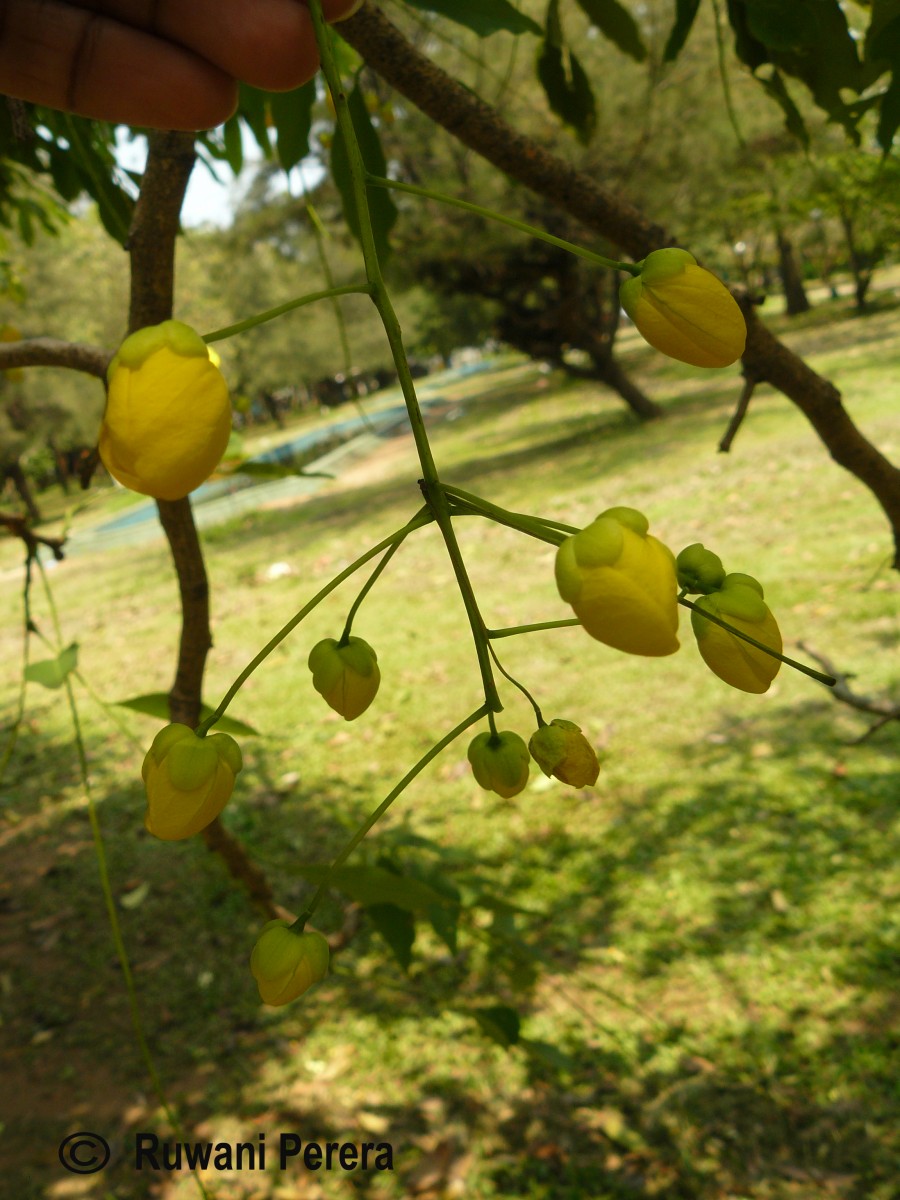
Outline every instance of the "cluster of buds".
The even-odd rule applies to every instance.
[[[181,499],[205,481],[223,458],[231,431],[231,408],[228,388],[212,352],[197,332],[179,321],[172,320],[140,329],[125,339],[110,364],[107,374],[108,388],[107,403],[99,437],[99,455],[110,474],[127,488],[163,500]]]
[[[686,592],[700,594],[691,615],[692,628],[702,657],[713,672],[732,687],[751,693],[765,693],[780,669],[781,661],[773,655],[782,653],[783,646],[779,627],[764,599],[763,587],[754,577],[741,573],[726,573],[718,556],[697,543],[684,549],[676,560],[679,583]],[[718,618],[772,650],[770,654],[705,617],[704,612]]]
[[[470,743],[467,756],[476,780],[482,787],[510,799],[523,790],[529,778],[531,757],[545,774],[576,788],[595,785],[599,772],[599,763],[595,750],[576,724],[565,719],[554,719],[548,724],[542,722],[528,744],[514,731],[481,732]]]

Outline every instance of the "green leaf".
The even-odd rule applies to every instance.
[[[26,667],[24,676],[27,681],[36,683],[51,689],[57,689],[62,686],[70,673],[77,668],[78,644],[73,643],[54,658],[30,664]]]
[[[881,99],[880,111],[876,137],[879,144],[886,155],[890,152],[896,132],[900,124],[900,69],[896,69],[893,73],[891,83]]]
[[[118,706],[167,722],[171,720],[169,697],[167,693],[152,693],[114,702]],[[215,732],[222,732],[247,736],[259,736],[259,731],[238,719],[225,715],[220,718],[211,729]],[[201,707],[201,720],[205,719],[213,713],[214,709],[205,703]]]
[[[816,13],[804,0],[791,0],[790,4],[782,0],[746,0],[748,26],[753,35],[770,50],[802,50],[815,45],[819,35],[819,24]]]
[[[309,154],[309,135],[312,119],[312,111],[316,98],[315,80],[311,80],[305,85],[284,93],[273,93],[268,101],[276,131],[276,148],[280,166],[288,172]]]
[[[519,1043],[530,1056],[555,1072],[572,1072],[575,1068],[576,1064],[573,1058],[554,1045],[543,1041],[521,1038]]]
[[[683,47],[692,28],[701,0],[676,0],[676,17],[665,46],[664,55],[664,61],[674,61]]]
[[[444,943],[452,954],[456,954],[458,946],[458,925],[459,911],[458,907],[431,906],[427,911],[427,917],[435,933]]]
[[[408,969],[412,960],[412,949],[415,938],[415,918],[409,911],[390,903],[366,906],[366,911],[376,928],[391,950],[404,970]]]
[[[485,1035],[503,1047],[507,1048],[517,1043],[520,1036],[520,1019],[517,1012],[510,1007],[499,1005],[470,1010],[472,1015]]]
[[[272,150],[267,115],[267,104],[268,94],[261,90],[242,83],[239,88],[239,100],[237,114],[247,125],[251,131],[258,146],[267,158],[271,158]]]
[[[507,31],[515,34],[532,33],[540,35],[542,29],[535,21],[520,12],[507,0],[404,0],[410,7],[444,16],[464,26],[483,38],[499,31]]]
[[[241,474],[251,476],[255,478],[276,480],[293,476],[305,476],[313,478],[335,478],[334,474],[330,472],[317,472],[307,471],[303,468],[294,466],[288,463],[283,463],[268,461],[260,462],[248,460],[229,467],[228,474]]]
[[[387,175],[386,161],[379,137],[368,112],[358,80],[348,100],[351,117],[365,168],[371,174],[382,177]],[[331,154],[331,168],[335,183],[341,195],[345,219],[354,236],[360,240],[360,225],[347,150],[342,131],[338,125],[335,130]],[[389,191],[384,188],[369,188],[368,203],[372,222],[375,244],[379,259],[383,263],[390,253],[388,235],[399,215]]]
[[[630,12],[615,0],[575,0],[591,21],[604,35],[609,40],[623,52],[640,63],[647,58],[647,49],[642,40],[639,28]]]
[[[589,141],[596,124],[596,104],[589,80],[576,56],[565,46],[559,14],[558,0],[551,0],[547,11],[546,34],[537,58],[537,74],[546,94],[551,110],[573,129],[582,143]]]
[[[809,148],[809,135],[801,113],[789,93],[780,72],[774,67],[768,79],[759,73],[757,77],[766,91],[780,105],[785,117],[785,124],[788,131],[801,142],[803,146]]]
[[[238,176],[243,165],[243,151],[241,125],[238,116],[233,116],[225,124],[223,128],[223,139],[225,159],[234,174]]]
[[[409,912],[426,914],[432,906],[441,906],[447,902],[434,889],[407,876],[399,876],[392,871],[378,866],[345,866],[337,869],[330,877],[330,884],[367,908],[375,905],[392,904]],[[317,884],[329,877],[330,867],[314,864],[298,866],[297,870],[305,878]]]

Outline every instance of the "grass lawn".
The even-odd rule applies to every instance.
[[[624,656],[571,628],[498,641],[500,659],[552,717],[576,720],[602,753],[597,788],[573,791],[533,771],[527,790],[510,801],[480,790],[467,767],[465,735],[412,784],[354,858],[453,891],[461,902],[456,940],[443,919],[419,919],[411,964],[403,969],[373,919],[335,892],[316,916],[323,931],[355,930],[324,983],[288,1009],[263,1008],[246,963],[262,919],[200,839],[165,845],[144,833],[140,762],[158,724],[77,693],[111,878],[154,1058],[189,1140],[269,1142],[267,1168],[204,1175],[216,1200],[364,1197],[675,1198],[679,1200],[892,1200],[900,1161],[896,991],[900,969],[896,722],[856,744],[871,722],[787,668],[762,698],[730,690],[705,669],[683,618],[681,653],[658,661]],[[611,504],[639,507],[672,550],[702,540],[732,569],[759,577],[793,656],[799,639],[828,656],[867,694],[897,693],[898,604],[887,524],[868,492],[833,463],[797,409],[761,387],[729,456],[715,452],[741,384],[736,370],[702,373],[662,359],[625,334],[621,359],[668,415],[642,428],[608,392],[515,363],[446,388],[451,418],[433,426],[434,453],[448,481],[503,505],[581,526]],[[140,1060],[104,910],[64,693],[29,686],[19,739],[0,786],[0,1152],[11,1197],[103,1200],[200,1195],[189,1173],[133,1169],[135,1132],[176,1140]],[[448,559],[434,527],[410,536],[360,610],[353,630],[376,647],[384,681],[376,703],[352,726],[330,712],[312,688],[305,657],[319,638],[338,635],[364,575],[335,592],[251,678],[230,709],[261,732],[243,741],[246,766],[223,820],[272,880],[279,902],[296,913],[311,894],[303,867],[328,862],[413,761],[479,703],[479,675]],[[326,581],[420,506],[411,438],[401,436],[302,504],[253,513],[205,534],[216,628],[205,697],[213,704],[267,638]],[[108,701],[169,688],[178,630],[177,591],[163,543],[68,559],[49,572],[66,642],[79,641],[79,670]],[[896,412],[900,310],[886,304],[862,321],[836,301],[795,324],[774,318],[794,346],[840,387],[854,420],[890,458],[900,457]],[[554,589],[552,548],[481,520],[458,521],[459,538],[487,624],[496,627],[570,616]],[[276,1145],[285,1131],[308,1141],[392,1144],[393,1172],[279,1170]],[[17,545],[2,543],[2,723],[15,718],[21,657],[21,575]],[[111,1166],[100,1175],[66,1176],[56,1158],[60,1138],[82,1128],[104,1134],[112,1145]],[[534,716],[521,694],[503,682],[501,726],[530,736]],[[33,617],[49,637],[53,626],[37,579]],[[396,912],[373,914],[396,943],[406,925]],[[500,1046],[511,1010],[519,1014],[520,1040]]]

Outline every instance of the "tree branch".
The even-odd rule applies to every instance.
[[[825,671],[834,677],[836,682],[830,690],[835,699],[859,711],[880,717],[854,744],[858,744],[884,725],[893,720],[900,720],[900,705],[888,699],[881,699],[860,694],[852,689],[849,682],[852,676],[843,673],[825,656],[821,654],[802,641],[797,644],[803,652],[822,666]]]
[[[128,241],[131,264],[130,332],[172,317],[176,244],[182,203],[195,158],[193,134],[177,132],[150,133],[148,159]],[[157,500],[161,524],[169,541],[180,589],[182,621],[176,676],[170,695],[170,720],[194,727],[199,723],[203,677],[207,655],[211,645],[208,579],[189,498],[172,501]],[[279,915],[265,874],[251,862],[241,843],[231,835],[218,818],[203,833],[207,847],[221,856],[229,872],[247,888],[250,895],[271,919]]]
[[[729,452],[734,439],[747,413],[749,406],[757,381],[750,375],[745,372],[743,386],[736,407],[718,447],[720,454]]]
[[[75,370],[103,379],[112,356],[111,352],[95,346],[78,343],[72,343],[49,337],[35,337],[0,344],[0,371],[20,367],[48,366]]]
[[[657,248],[674,244],[674,237],[612,191],[510,126],[496,111],[419,52],[370,0],[366,0],[361,9],[337,28],[371,68],[442,127],[508,175],[553,202],[638,260]],[[894,567],[900,570],[900,471],[861,434],[843,408],[839,391],[778,340],[759,320],[751,300],[739,289],[733,289],[747,320],[748,338],[743,364],[756,380],[768,382],[794,402],[806,416],[834,460],[861,480],[878,500],[890,523],[895,543]]]

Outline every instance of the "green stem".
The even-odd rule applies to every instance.
[[[125,946],[111,885],[104,841],[91,785],[86,752],[77,705],[70,679],[67,675],[64,682],[73,729],[83,791],[85,795],[103,897],[110,929],[126,992],[133,1031],[144,1065],[166,1117],[178,1136],[183,1137],[180,1120],[168,1101],[147,1040],[130,962]],[[62,632],[58,613],[43,564],[36,557],[58,645],[57,653],[61,652],[63,644]],[[200,1176],[195,1174],[194,1179],[204,1200],[209,1199]]]
[[[329,30],[324,19],[320,0],[310,0],[309,6],[321,59],[322,70],[332,95],[338,126],[345,143],[359,227],[359,238],[372,297],[383,323],[407,409],[423,477],[420,485],[445,542],[467,614],[474,642],[487,706],[498,712],[502,707],[493,677],[487,639],[475,596],[453,528],[449,505],[439,478],[403,344],[400,326],[383,277],[377,251],[366,189],[366,171],[335,59]]]
[[[498,669],[505,678],[524,695],[531,705],[534,711],[539,729],[544,723],[542,713],[540,707],[526,687],[504,668],[492,645],[491,648],[491,654]]]
[[[696,612],[704,619],[716,624],[730,633],[767,654],[826,686],[833,687],[837,682],[834,677],[817,671],[772,649],[758,640],[730,625],[724,620],[702,608],[696,604],[679,596],[677,602]]]
[[[315,892],[310,903],[291,928],[301,932],[317,908],[329,886],[333,874],[348,858],[390,807],[395,800],[433,759],[437,756],[461,734],[485,715],[492,716],[486,704],[482,705],[450,731],[423,755],[358,829],[348,843],[332,863],[327,875]]]
[[[401,542],[397,541],[389,548],[364,585],[349,611],[339,643],[341,646],[345,646],[349,638],[353,621],[358,610],[366,596],[382,573],[399,547]]]
[[[353,376],[353,365],[346,323],[342,307],[337,296],[332,296],[332,307],[340,339],[344,372],[351,385],[353,392],[353,402],[361,419],[370,431],[374,431],[374,426],[359,397],[357,384]],[[314,231],[317,253],[324,277],[329,289],[335,288],[333,275],[325,246],[326,230],[315,208],[307,195],[305,182],[300,178],[306,210]],[[290,177],[287,171],[288,183]]]
[[[354,284],[333,287],[298,297],[232,325],[214,331],[203,335],[203,340],[208,344],[228,338],[274,319],[288,312],[320,300],[351,294],[362,294],[371,295],[371,286],[367,284]]]
[[[25,576],[23,588],[23,635],[22,666],[16,715],[10,728],[9,734],[0,765],[0,783],[1,785],[16,746],[24,717],[27,682],[26,672],[29,664],[30,646],[30,637],[33,630],[30,607],[30,594],[32,575],[32,563],[35,557],[26,551]]]
[[[559,545],[566,537],[579,532],[578,528],[548,519],[519,513],[504,509],[488,501],[477,495],[451,485],[445,485],[444,491],[454,500],[458,500],[467,506],[470,511],[489,518],[499,523],[555,545]]]
[[[256,669],[311,611],[346,579],[367,562],[394,544],[399,544],[409,533],[430,523],[432,516],[423,510],[412,518],[408,524],[387,537],[358,558],[336,576],[293,616],[248,664],[237,677],[214,712],[197,726],[195,733],[202,738],[216,722],[222,717],[231,701],[249,677]]]
[[[565,250],[594,264],[605,268],[623,271],[633,275],[640,275],[640,268],[637,264],[610,259],[578,245],[550,234],[538,228],[485,207],[425,188],[379,177],[367,173],[366,181],[369,185],[402,192],[433,200],[474,213],[482,217],[508,226],[537,239]]]
[[[526,633],[578,626],[582,623],[576,618],[571,618],[523,625],[498,629],[488,629],[487,634],[492,641],[498,639]]]

